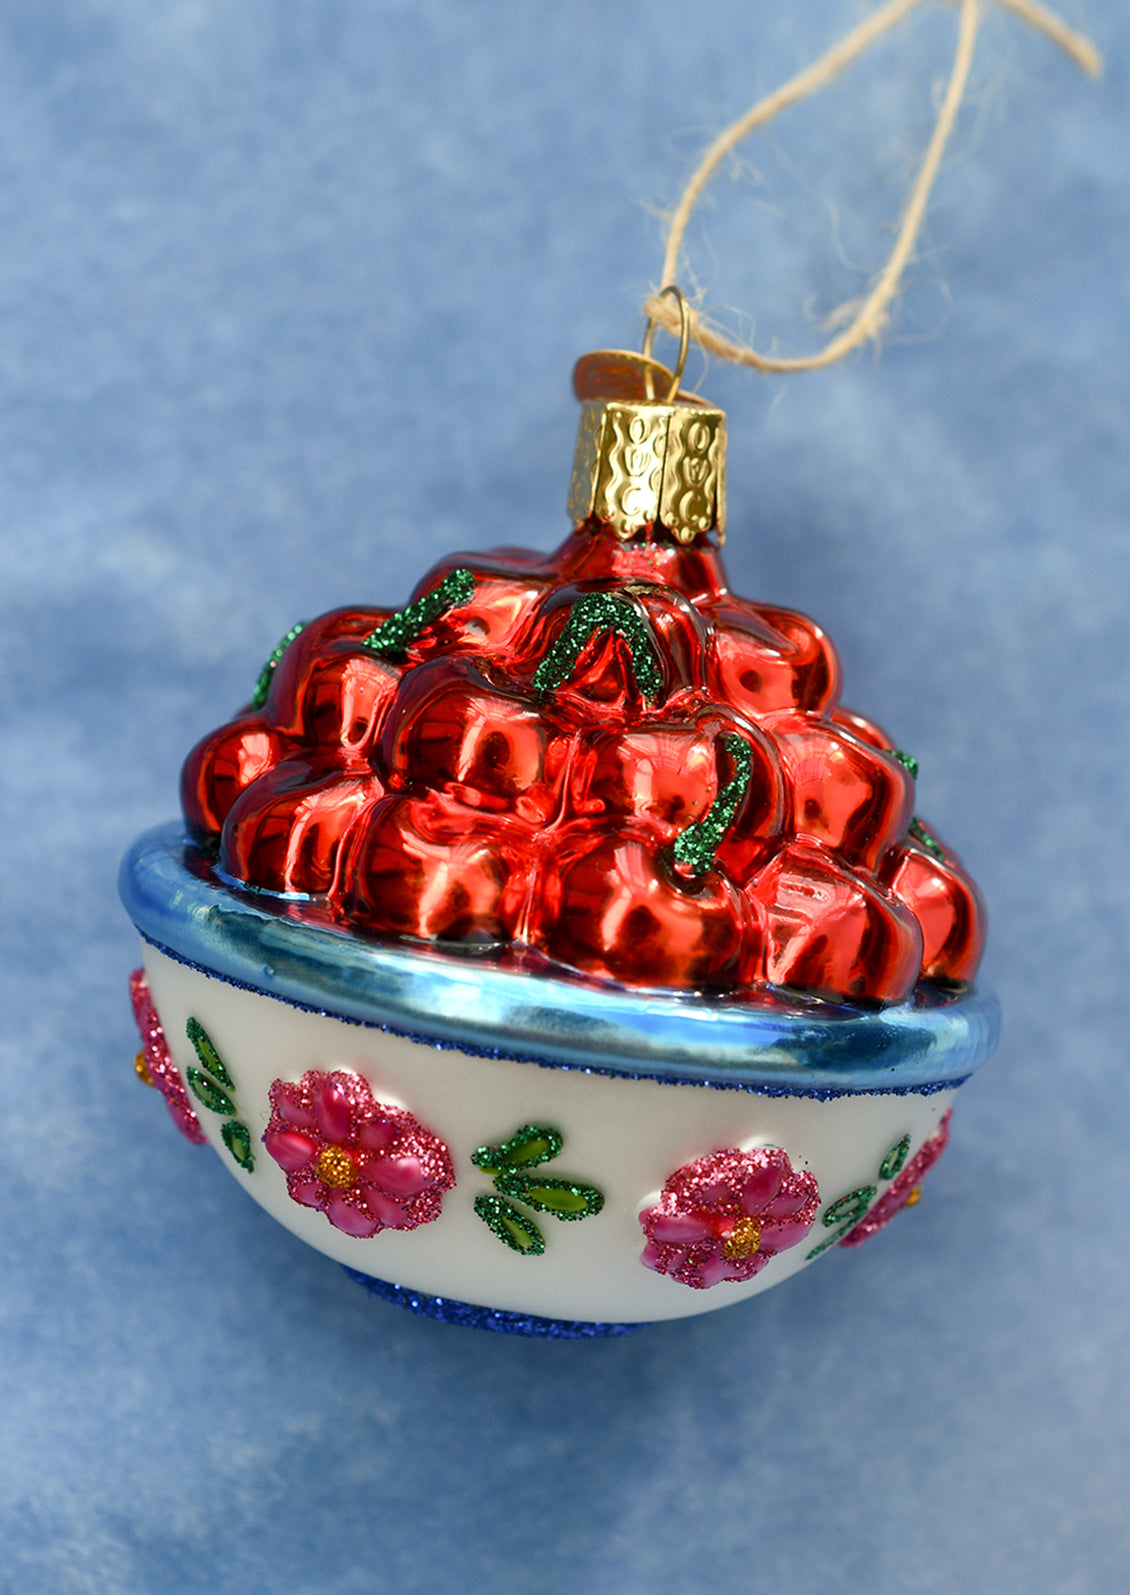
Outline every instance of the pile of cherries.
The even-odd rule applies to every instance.
[[[984,932],[978,893],[953,856],[913,816],[914,766],[875,725],[838,706],[839,663],[828,638],[800,614],[734,597],[711,539],[683,547],[659,534],[622,543],[596,523],[579,529],[549,558],[513,549],[446,559],[423,579],[405,611],[341,608],[295,630],[266,666],[251,707],[198,744],[184,766],[181,795],[191,835],[216,853],[220,875],[257,891],[307,899],[315,915],[372,938],[481,952],[629,986],[764,995],[768,987],[864,1005],[902,1001],[921,979],[960,984],[975,975]]]

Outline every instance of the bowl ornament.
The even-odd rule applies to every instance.
[[[603,354],[578,365],[582,416],[571,500],[576,529],[553,555],[508,549],[441,560],[400,609],[352,606],[291,627],[266,661],[246,706],[190,752],[182,776],[183,825],[144,836],[124,862],[121,891],[147,948],[132,994],[144,1046],[137,1065],[190,1139],[210,1139],[264,1207],[385,1296],[453,1321],[546,1334],[603,1334],[753,1295],[838,1242],[856,1246],[907,1201],[943,1144],[953,1090],[993,1050],[996,1006],[973,982],[985,938],[982,902],[957,857],[915,813],[917,763],[876,725],[840,704],[840,663],[827,636],[802,614],[733,594],[722,561],[725,417],[683,394],[649,398],[655,374]]]

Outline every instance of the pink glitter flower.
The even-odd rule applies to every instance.
[[[724,1281],[746,1281],[758,1273],[774,1256],[802,1240],[814,1222],[819,1206],[818,1182],[810,1172],[795,1172],[785,1151],[773,1148],[745,1152],[731,1148],[707,1155],[681,1167],[666,1182],[659,1202],[639,1216],[648,1241],[640,1259],[646,1266],[695,1289],[705,1289]]]
[[[352,1236],[370,1237],[385,1229],[410,1230],[438,1218],[443,1194],[455,1185],[454,1170],[447,1147],[408,1111],[376,1100],[366,1082],[355,1073],[309,1070],[297,1084],[276,1080],[269,1089],[273,1112],[263,1139],[266,1149],[285,1172],[290,1196],[298,1203],[319,1209],[335,1227]]]
[[[850,1247],[860,1245],[888,1223],[904,1207],[917,1201],[921,1182],[943,1153],[948,1142],[952,1110],[950,1108],[924,1144],[866,1216],[845,1235],[839,1244]]]
[[[165,1099],[169,1112],[178,1129],[191,1141],[197,1144],[206,1144],[207,1138],[190,1103],[183,1083],[170,1054],[162,1024],[153,1003],[149,986],[143,970],[139,968],[130,975],[130,995],[133,1012],[143,1045],[137,1061],[138,1075],[154,1086]]]

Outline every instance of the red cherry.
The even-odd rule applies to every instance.
[[[244,792],[228,814],[220,844],[220,863],[227,875],[260,889],[280,893],[333,894],[342,882],[350,837],[358,823],[379,800],[385,789],[371,771],[348,771],[339,761],[315,758],[293,758],[268,772]]]
[[[360,652],[359,643],[390,615],[390,610],[354,607],[331,611],[306,624],[287,648],[272,675],[266,705],[267,718],[279,729],[294,737],[316,737],[318,728],[310,729],[307,724],[307,703],[312,677],[318,666],[336,657],[334,644],[344,643],[347,654],[354,649]]]
[[[754,717],[789,708],[819,712],[834,702],[839,689],[840,667],[835,650],[824,632],[806,617],[792,611],[766,606],[756,606],[729,596],[708,612],[714,626],[713,656],[718,688],[725,700],[743,714]]]
[[[265,715],[252,712],[216,729],[199,742],[185,761],[181,776],[181,801],[188,829],[200,840],[215,841],[232,806],[243,791],[285,758],[294,744],[269,725]]]
[[[663,848],[653,840],[630,835],[608,838],[579,826],[555,839],[551,863],[534,891],[526,940],[550,959],[591,976],[629,986],[723,987],[760,976],[758,914],[748,913],[737,890],[715,870],[696,881],[681,880],[663,861]]]
[[[404,788],[426,787],[444,792],[475,808],[515,813],[524,820],[543,824],[557,807],[557,786],[568,743],[523,695],[494,686],[470,658],[437,658],[407,673],[387,719],[382,745],[382,760],[394,783]]]
[[[785,783],[777,756],[767,736],[740,717],[711,709],[685,721],[650,721],[625,729],[590,733],[579,743],[570,774],[570,809],[577,817],[601,814],[648,821],[664,844],[706,816],[719,792],[736,773],[724,743],[727,736],[739,735],[752,751],[752,767],[746,793],[716,851],[715,860],[739,883],[764,861],[771,840],[780,835],[784,818]]]
[[[883,755],[842,728],[814,715],[782,714],[767,719],[766,728],[777,747],[793,791],[794,828],[798,837],[832,848],[851,864],[873,870],[887,849],[904,834],[913,812],[914,782],[908,771],[896,759]]]
[[[567,585],[554,589],[536,611],[516,646],[512,661],[513,673],[534,692],[540,691],[562,713],[576,720],[639,718],[650,708],[662,703],[674,689],[691,685],[678,677],[660,635],[637,591],[592,584],[587,586]],[[547,670],[552,679],[543,686]]]
[[[922,955],[923,937],[910,910],[862,877],[835,862],[819,848],[799,843],[782,850],[747,889],[747,894],[763,904],[768,916],[767,980],[772,984],[835,1000],[894,1003],[906,997],[918,978]]]
[[[834,724],[845,729],[858,739],[883,752],[891,751],[896,747],[895,743],[881,727],[854,711],[838,706],[832,713],[830,717]]]
[[[365,760],[378,742],[386,715],[403,673],[400,667],[373,654],[351,638],[340,638],[328,643],[320,655],[311,662],[306,679],[297,692],[303,733],[308,743],[338,753],[348,761]]]
[[[372,934],[469,945],[493,945],[510,941],[526,894],[533,853],[531,830],[515,821],[491,821],[436,795],[389,798],[377,806],[359,842],[353,865],[349,911],[356,924]]]
[[[973,980],[982,957],[985,935],[985,908],[975,885],[948,850],[944,862],[912,840],[891,852],[879,876],[884,886],[913,912],[924,937],[922,975],[926,978],[963,982]]]
[[[465,652],[493,654],[508,646],[554,578],[549,562],[542,556],[518,549],[500,548],[482,553],[446,556],[416,585],[410,603],[432,591],[447,575],[456,570],[469,570],[474,579],[474,589],[469,599],[458,604],[427,627],[408,649],[413,660]]]

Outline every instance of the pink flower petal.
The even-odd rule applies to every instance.
[[[742,1210],[749,1216],[759,1216],[766,1207],[777,1198],[785,1172],[775,1163],[766,1162],[753,1169],[742,1182],[739,1199]]]
[[[779,1192],[762,1210],[759,1216],[763,1223],[782,1221],[789,1219],[799,1213],[816,1200],[817,1192],[816,1181],[810,1177],[806,1180],[798,1176],[789,1186]]]
[[[688,1213],[664,1214],[658,1213],[656,1217],[647,1223],[646,1227],[652,1238],[657,1244],[686,1246],[702,1240],[714,1238],[714,1230],[708,1219],[699,1214]],[[649,1217],[645,1213],[640,1222]]]
[[[397,1136],[398,1128],[386,1118],[379,1117],[364,1124],[357,1138],[359,1146],[368,1151],[380,1152],[385,1150]]]
[[[375,1234],[381,1226],[379,1222],[364,1211],[348,1202],[345,1198],[335,1195],[327,1203],[324,1210],[329,1221],[341,1231],[355,1237],[366,1238]]]
[[[332,1143],[340,1143],[349,1139],[351,1123],[351,1114],[349,1098],[340,1084],[331,1077],[313,1097],[313,1106],[318,1126],[326,1140]]]
[[[696,1289],[708,1289],[728,1278],[729,1263],[719,1253],[697,1263],[692,1271],[682,1276],[685,1283]]]
[[[374,1186],[378,1189],[395,1197],[403,1198],[418,1194],[432,1184],[432,1178],[417,1156],[408,1155],[399,1157],[372,1161],[367,1165],[363,1175],[363,1183],[368,1187]]]
[[[767,1224],[762,1231],[762,1242],[761,1251],[770,1256],[798,1244],[810,1232],[815,1214],[815,1209],[811,1219],[787,1221],[779,1224]]]
[[[403,1203],[376,1190],[366,1190],[365,1197],[366,1206],[383,1227],[394,1229],[410,1229],[416,1227],[416,1221],[407,1214]]]
[[[310,1164],[318,1153],[318,1143],[310,1137],[293,1130],[280,1130],[267,1133],[263,1138],[266,1149],[273,1159],[288,1173],[293,1173]]]
[[[289,1086],[276,1082],[271,1092],[271,1100],[277,1114],[285,1123],[300,1129],[316,1129],[316,1122],[314,1116],[297,1086]]]
[[[291,1174],[288,1178],[288,1191],[292,1199],[303,1205],[324,1210],[325,1198],[325,1187],[320,1180],[304,1180]]]

